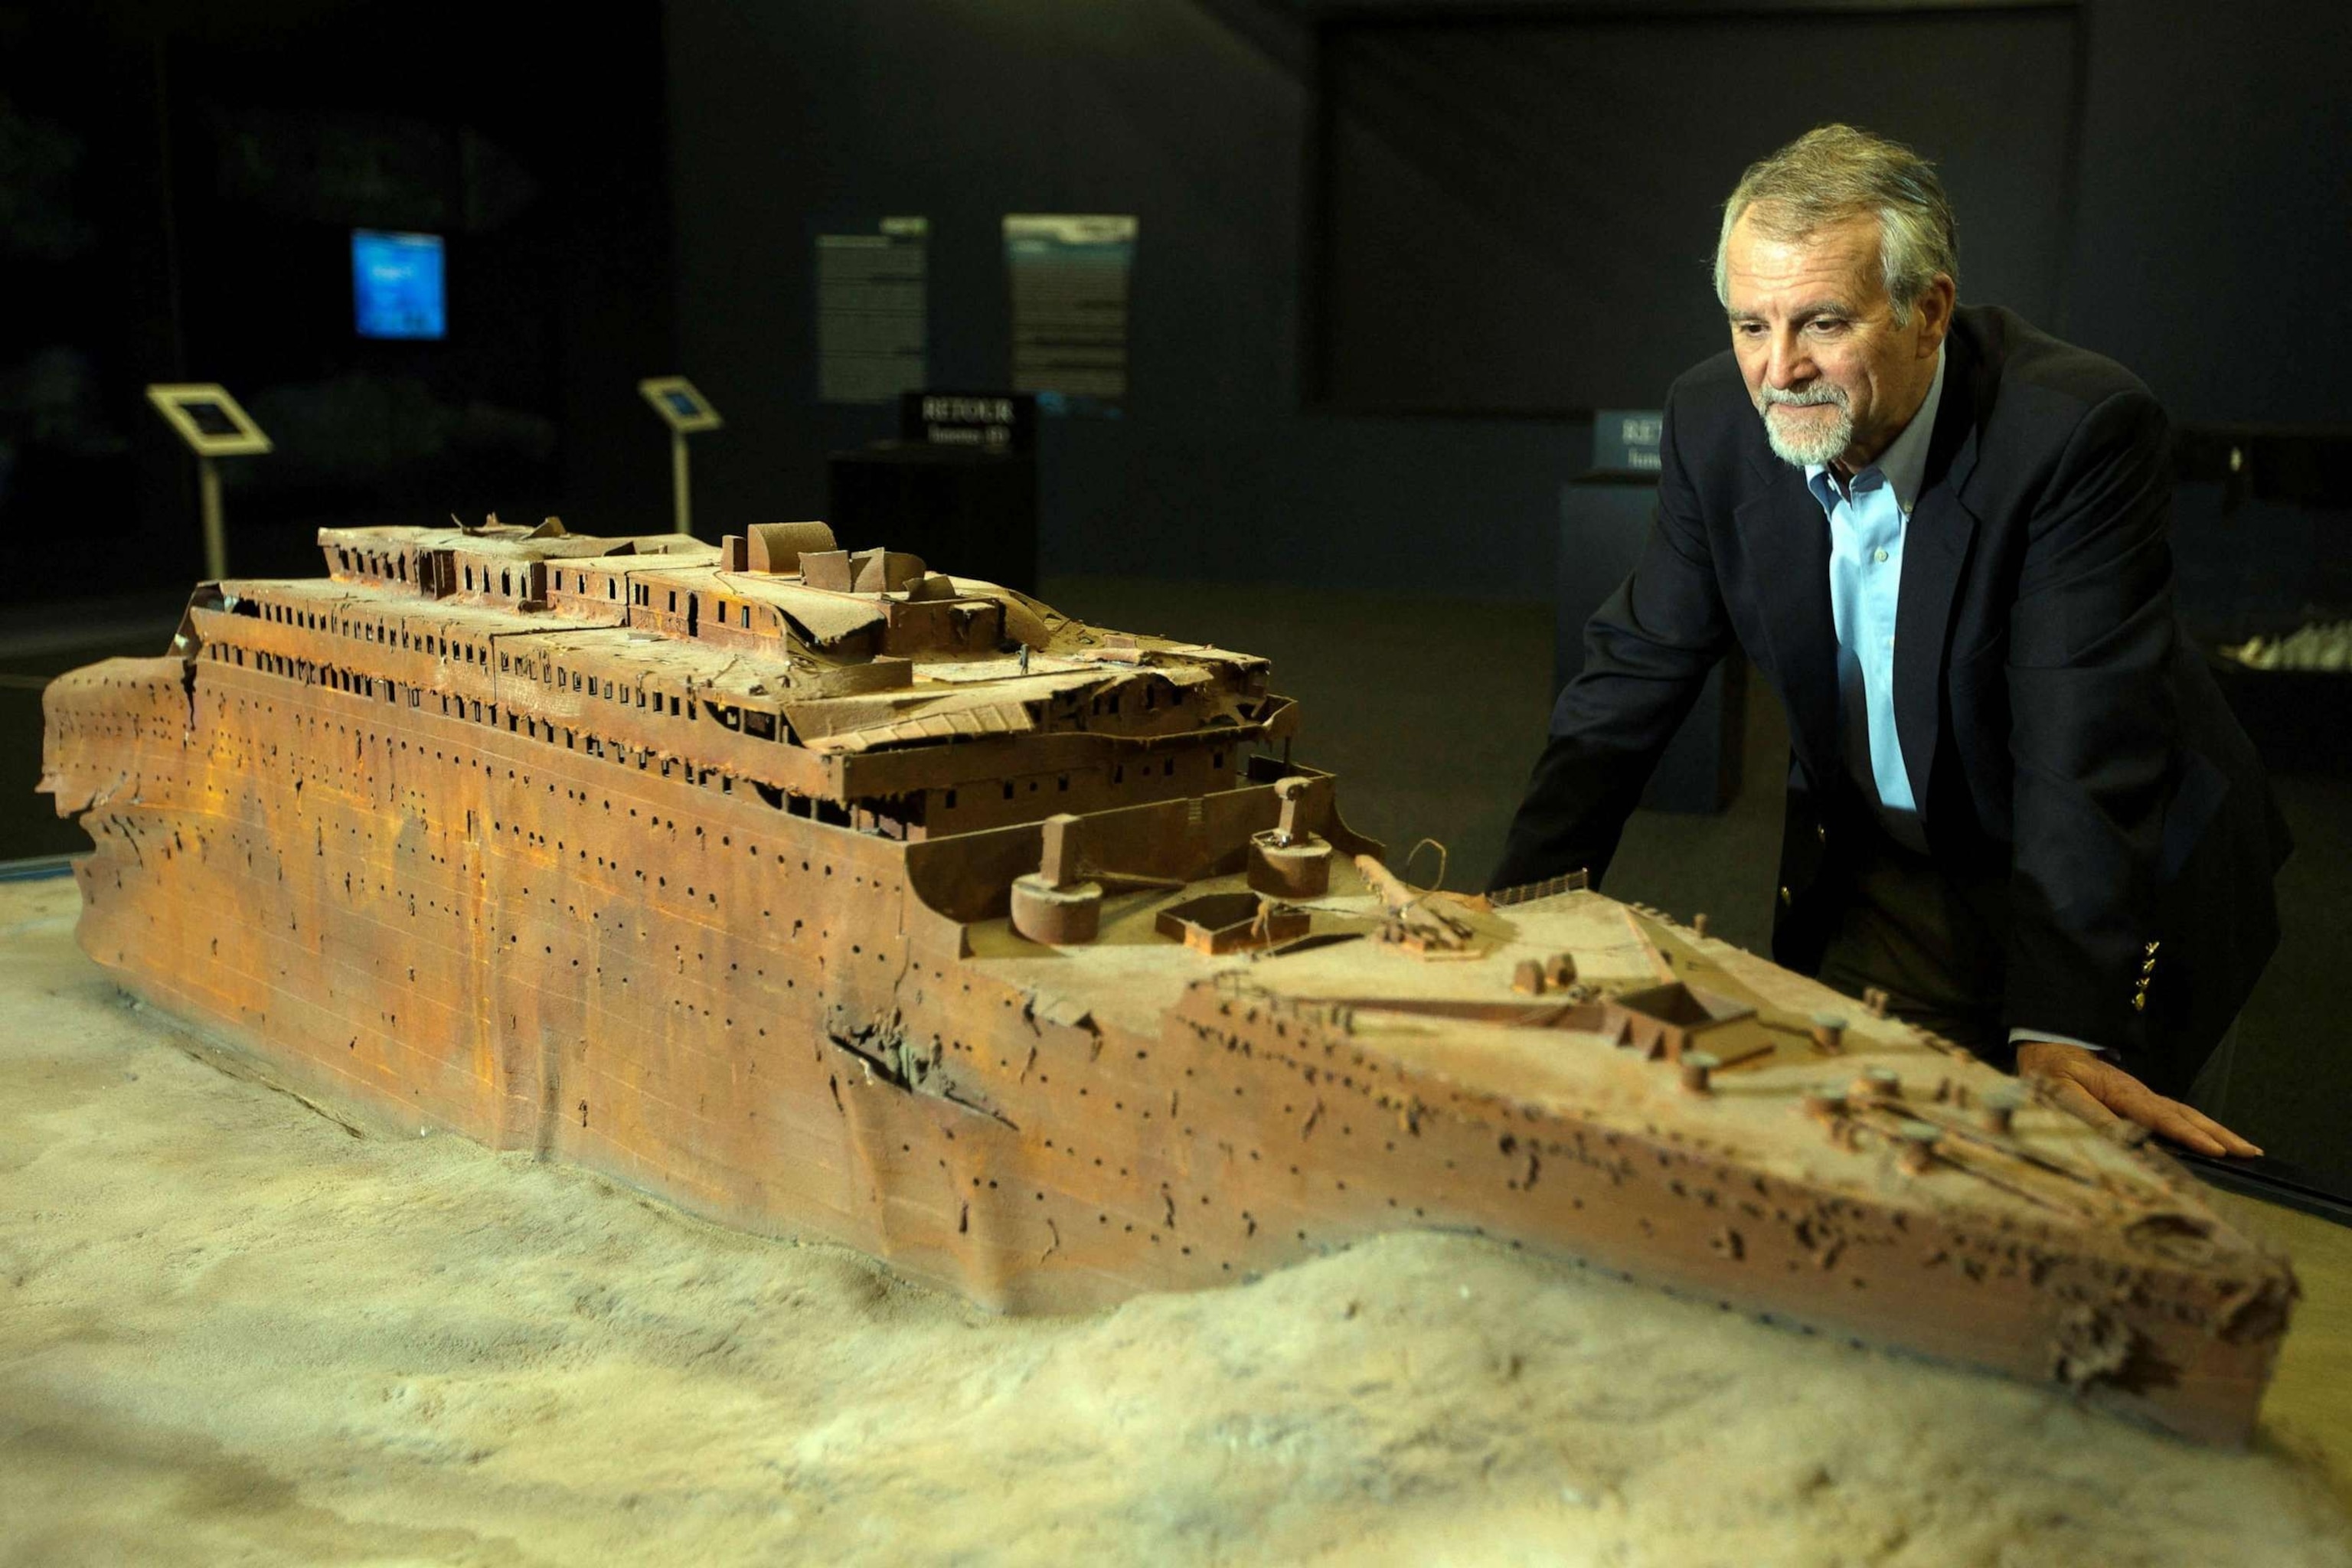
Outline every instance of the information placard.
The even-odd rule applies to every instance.
[[[1616,473],[1657,473],[1661,468],[1660,449],[1663,429],[1663,411],[1656,410],[1602,409],[1594,415],[1592,467],[1596,471]]]
[[[1006,215],[1002,223],[1012,293],[1013,355],[1011,381],[1015,390],[1037,394],[1041,410],[1049,413],[1117,413],[1128,398],[1129,285],[1139,221],[1132,215]]]
[[[1024,452],[1034,449],[1037,400],[1034,396],[996,392],[927,391],[904,395],[900,401],[900,433],[902,439],[935,446],[967,447],[987,451]]]
[[[683,376],[648,378],[638,383],[638,391],[671,429],[679,434],[692,434],[720,427],[724,421],[705,397]]]
[[[906,392],[920,389],[928,380],[927,298],[928,281],[928,220],[920,216],[884,218],[875,234],[819,235],[816,241],[820,400],[831,404],[891,404]]]
[[[147,386],[146,396],[191,449],[202,458],[268,454],[273,444],[231,395],[218,384],[159,384]]]

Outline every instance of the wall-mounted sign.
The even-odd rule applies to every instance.
[[[819,396],[826,403],[889,404],[905,392],[920,389],[928,379],[927,306],[928,220],[920,216],[884,218],[875,234],[820,235],[816,240]]]
[[[1663,428],[1663,412],[1658,410],[1603,410],[1594,415],[1592,468],[1604,472],[1659,472],[1661,466],[1660,448]]]
[[[958,446],[993,451],[1026,452],[1034,449],[1037,398],[1020,394],[926,391],[903,395],[900,400],[900,435],[903,439],[938,446]]]
[[[1139,227],[1138,218],[1129,215],[1006,215],[1002,224],[1012,295],[1013,343],[1012,381],[1014,390],[1037,394],[1041,409],[1049,413],[1118,413],[1128,395],[1129,284]]]

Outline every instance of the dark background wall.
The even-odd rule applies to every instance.
[[[931,218],[933,379],[950,385],[1001,386],[1007,373],[1007,296],[998,222],[1006,211],[1133,212],[1142,222],[1133,281],[1131,406],[1126,419],[1050,421],[1042,434],[1042,547],[1045,570],[1413,586],[1471,596],[1541,597],[1557,479],[1582,464],[1586,438],[1556,424],[1524,421],[1425,423],[1303,413],[1299,393],[1302,169],[1311,109],[1288,18],[1273,15],[1274,47],[1209,9],[1189,4],[822,4],[781,10],[681,4],[668,10],[682,362],[729,416],[731,429],[697,447],[698,504],[712,526],[822,512],[824,451],[888,433],[888,415],[815,405],[810,237],[910,212]]]
[[[1340,406],[1475,413],[1652,407],[1676,374],[1725,345],[1725,327],[1710,299],[1713,245],[1723,195],[1757,155],[1828,121],[1859,124],[1934,152],[1942,180],[1964,218],[1959,274],[1964,291],[2050,323],[2062,312],[2085,13],[2068,5],[1899,10],[1560,9],[1473,19],[1445,14],[1342,20],[1322,29],[1319,243],[1310,260],[1319,331],[1307,349],[1318,392]],[[1803,93],[1757,93],[1758,83],[1795,81]],[[1696,106],[1738,102],[1740,114],[1693,112]]]
[[[634,531],[667,519],[662,437],[632,390],[638,376],[675,368],[698,377],[730,421],[695,448],[705,531],[824,510],[824,453],[889,433],[887,415],[816,403],[811,238],[904,212],[932,219],[932,375],[940,384],[1000,385],[1010,353],[999,219],[1005,211],[1134,211],[1143,221],[1134,286],[1132,402],[1124,420],[1048,420],[1041,468],[1045,569],[1355,586],[1535,602],[1549,595],[1558,483],[1584,466],[1590,432],[1565,405],[1537,417],[1382,416],[1326,375],[1336,353],[1371,365],[1418,325],[1409,300],[1370,316],[1343,308],[1347,126],[1336,61],[1378,58],[1408,97],[1490,108],[1477,134],[1504,148],[1534,79],[1511,37],[1547,32],[1566,61],[1577,38],[1673,25],[1696,37],[1758,27],[1699,5],[1313,5],[1307,0],[929,0],[621,4],[584,28],[446,0],[227,0],[205,7],[0,2],[0,521],[17,553],[0,596],[20,602],[184,583],[197,566],[191,467],[139,395],[149,380],[223,380],[266,417],[280,453],[229,470],[236,564],[253,571],[299,565],[317,521],[424,521],[460,509]],[[2091,0],[1983,25],[2075,37],[2073,157],[2013,176],[2065,216],[2063,267],[2032,300],[2054,327],[2137,368],[2183,420],[2317,422],[2349,419],[2352,110],[2336,6]],[[1785,64],[1747,102],[1660,79],[1643,114],[1708,128],[1676,144],[1563,136],[1570,115],[1531,125],[1510,167],[1435,184],[1433,213],[1473,216],[1567,183],[1581,163],[1667,158],[1680,182],[1765,148],[1806,99],[1838,97]],[[2189,592],[2283,614],[2350,592],[2320,527],[2294,509],[2231,521],[2192,495],[2181,531]],[[453,335],[440,345],[362,343],[350,331],[343,244],[358,226],[430,228],[449,234]],[[1684,241],[1607,262],[1706,342],[1706,215]],[[1508,344],[1516,362],[1618,364],[1605,298],[1572,300]],[[1620,199],[1550,237],[1570,286],[1644,227]],[[1979,24],[1895,6],[1865,26],[1935,36]],[[1427,161],[1444,116],[1381,127],[1401,154]],[[1585,382],[1640,405],[1664,392],[1648,366]],[[1454,239],[1442,281],[1472,294],[1496,286],[1460,267],[1477,254]],[[1969,274],[2000,284],[2000,259],[1971,252]]]
[[[1006,287],[996,225],[1005,211],[1133,211],[1142,221],[1134,279],[1132,405],[1124,421],[1050,421],[1044,438],[1045,570],[1266,580],[1534,600],[1549,595],[1558,484],[1584,466],[1590,431],[1573,418],[1391,418],[1346,413],[1311,400],[1301,376],[1318,330],[1318,29],[1432,17],[1475,30],[1495,16],[1468,6],[1309,7],[1219,0],[1104,7],[1076,0],[912,0],[880,7],[838,0],[769,8],[694,2],[666,6],[681,362],[729,414],[730,430],[697,448],[702,513],[711,528],[823,510],[824,451],[888,434],[887,416],[815,404],[811,237],[907,212],[931,218],[933,379],[954,385],[1000,385],[1007,366]],[[2060,199],[2072,226],[2050,325],[2138,369],[2181,420],[2352,420],[2352,313],[2339,282],[2352,272],[2352,95],[2344,91],[2341,14],[2332,5],[2092,2],[2080,12],[2078,148]],[[1683,279],[1690,314],[1703,323],[1715,309],[1700,265],[1713,240],[1704,226],[1671,254],[1639,258],[1655,274]],[[1675,110],[1737,128],[1759,117],[1740,100],[1681,101],[1668,79],[1654,89]],[[1814,84],[1785,71],[1753,89],[1780,116]],[[1531,157],[1640,156],[1614,144],[1540,148]],[[1587,7],[1521,5],[1500,19],[1576,17]],[[1612,243],[1606,211],[1590,215],[1590,244]],[[1822,75],[1866,68],[1840,56]]]
[[[150,381],[219,381],[236,394],[278,444],[270,458],[226,463],[232,569],[250,574],[315,570],[314,528],[324,521],[436,521],[457,509],[637,531],[668,526],[667,442],[633,384],[672,357],[659,14],[646,2],[602,7],[595,28],[551,28],[517,10],[434,1],[243,0],[193,8],[104,0],[72,5],[0,5],[0,516],[20,569],[0,578],[0,600],[83,598],[139,588],[183,589],[200,571],[192,462],[142,395]],[[450,333],[439,342],[362,341],[353,331],[349,238],[356,227],[437,232],[447,241]]]

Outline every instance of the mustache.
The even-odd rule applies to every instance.
[[[1834,405],[1842,410],[1847,406],[1848,400],[1843,389],[1829,384],[1818,383],[1803,389],[1786,390],[1766,385],[1759,388],[1759,409],[1767,409],[1777,405],[1794,406]]]

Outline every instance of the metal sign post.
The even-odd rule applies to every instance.
[[[702,395],[684,377],[658,377],[639,382],[639,391],[670,428],[671,437],[676,532],[684,535],[690,534],[690,482],[687,437],[691,434],[719,427],[724,423]]]
[[[273,445],[226,389],[215,384],[156,384],[145,389],[148,398],[198,458],[201,515],[207,578],[216,583],[226,575],[226,540],[219,472],[215,459],[222,457],[268,454]]]

